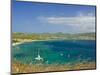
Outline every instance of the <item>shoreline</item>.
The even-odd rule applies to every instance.
[[[22,44],[26,42],[32,42],[37,40],[28,40],[30,41],[25,40],[23,41],[21,41],[16,43],[12,43],[12,46],[14,46]]]
[[[44,40],[21,40],[20,42],[12,43],[12,46],[20,45],[21,44],[29,42],[40,41],[52,41],[57,40],[61,40],[61,39],[46,39]],[[67,39],[63,39],[62,40],[66,40]],[[75,40],[74,38],[73,41]]]
[[[16,43],[12,43],[12,46],[14,46],[22,44],[28,42],[40,41],[51,41],[56,39],[49,39],[47,40],[24,40]]]

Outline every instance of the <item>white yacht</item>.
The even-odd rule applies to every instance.
[[[43,59],[40,55],[38,50],[38,56],[34,59],[37,60],[43,60]]]

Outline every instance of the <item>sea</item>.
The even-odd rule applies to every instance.
[[[96,41],[94,40],[50,40],[46,41],[46,40],[44,41],[36,41],[23,43],[18,45],[12,46],[12,62],[15,61],[15,60],[20,62],[24,64],[46,64],[44,65],[49,64],[64,64],[73,63],[88,62],[86,63],[91,62],[96,62]]]

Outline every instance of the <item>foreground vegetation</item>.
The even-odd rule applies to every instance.
[[[12,63],[12,73],[26,73],[33,72],[31,73],[40,72],[46,72],[57,71],[61,71],[74,70],[78,70],[91,69],[95,69],[96,67],[95,62],[87,62],[89,63],[85,62],[87,63],[83,62],[84,63],[80,62],[75,64],[63,64],[65,65],[57,64],[48,65],[40,64],[34,64],[36,65],[29,64],[31,65],[24,64],[17,62],[16,63]]]

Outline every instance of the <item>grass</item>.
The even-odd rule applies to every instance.
[[[65,65],[55,64],[50,65],[38,64],[32,65],[31,63],[30,65],[19,63],[20,62],[16,62],[12,63],[12,73],[15,73],[13,74],[18,73],[28,73],[33,72],[31,73],[40,72],[46,72],[59,71],[63,71],[67,70],[65,71],[70,70],[77,70],[90,69],[95,69],[96,67],[96,66],[95,62],[82,63],[70,64],[63,64]]]

